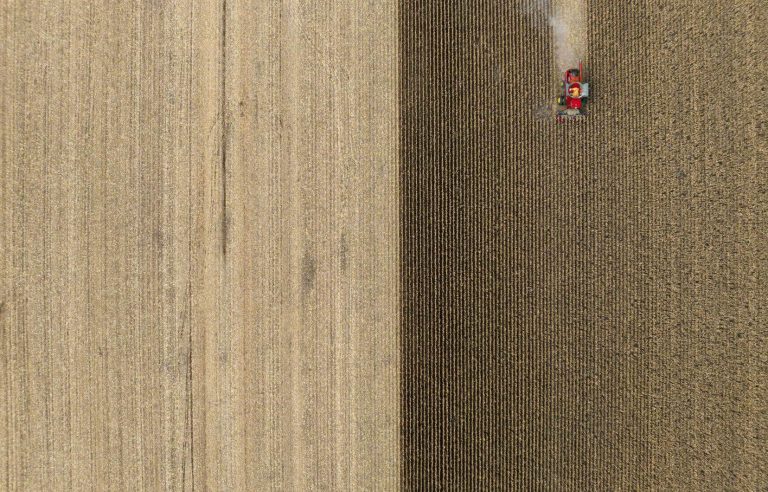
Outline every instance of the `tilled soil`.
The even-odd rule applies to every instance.
[[[759,103],[764,97],[768,50],[764,46],[767,7],[760,2],[588,2],[588,68],[594,95],[588,120],[561,125],[540,117],[557,79],[545,17],[530,15],[534,2],[481,1],[468,5],[402,1],[402,138],[403,459],[405,484],[410,488],[532,486],[579,490],[671,488],[758,489],[766,485],[766,348],[765,275],[766,163],[765,112]]]
[[[586,0],[586,66],[593,93],[587,120],[558,125],[548,109],[557,93],[558,66],[544,0],[396,1],[311,0],[122,2],[7,2],[0,16],[0,490],[112,489],[315,490],[503,490],[761,490],[768,487],[768,447],[767,176],[768,4],[760,0]]]

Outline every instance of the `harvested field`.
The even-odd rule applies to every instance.
[[[5,2],[0,9],[0,72],[2,165],[0,183],[0,490],[325,490],[393,489],[399,481],[399,422],[397,182],[397,28],[395,3],[384,1],[361,6],[356,1],[149,1],[109,3],[79,1]]]
[[[474,0],[470,1],[200,0],[118,2],[6,2],[0,13],[0,490],[761,490],[768,487],[768,232],[768,120],[765,107],[768,66],[768,4],[760,0]],[[560,70],[583,56],[593,92],[588,119],[557,125],[550,112]]]

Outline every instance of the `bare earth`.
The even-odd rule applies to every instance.
[[[591,75],[592,115],[579,125],[557,125],[542,113],[555,94],[556,62],[547,17],[532,15],[544,0],[432,2],[424,0],[198,0],[117,2],[48,0],[4,3],[0,18],[0,490],[391,490],[395,489],[762,490],[768,487],[768,133],[768,4],[762,0],[586,0],[586,65]]]
[[[403,482],[409,489],[626,490],[760,490],[768,486],[768,338],[766,233],[768,229],[766,97],[768,3],[760,1],[587,1],[587,66],[593,91],[591,117],[579,124],[558,125],[540,116],[554,96],[558,62],[541,0],[491,0],[449,3],[402,0],[403,207]]]

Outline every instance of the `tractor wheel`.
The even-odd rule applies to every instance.
[[[570,73],[572,77],[577,78],[579,77],[579,70],[577,69],[572,69],[568,71]]]
[[[557,104],[562,106],[566,104],[566,100],[565,96],[559,96],[557,99]]]

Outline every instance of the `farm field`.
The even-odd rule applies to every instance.
[[[397,198],[397,19],[393,2],[318,1],[183,1],[167,2],[15,2],[0,6],[0,71],[2,164],[0,179],[0,490],[325,490],[393,489],[399,481],[399,418]]]
[[[517,486],[577,490],[614,489],[758,489],[765,486],[767,374],[766,253],[766,113],[763,104],[768,51],[763,45],[768,8],[762,2],[626,2],[588,0],[586,63],[593,91],[590,117],[581,123],[558,125],[540,111],[556,94],[552,39],[540,2],[481,1],[451,5],[405,0],[402,11],[402,142],[403,388],[404,482],[412,488]]]
[[[0,15],[0,490],[495,490],[760,490],[768,486],[768,248],[768,119],[765,106],[768,66],[768,4],[759,0],[478,0],[464,1],[386,0],[144,1],[6,2]],[[587,119],[558,125],[551,111],[564,58],[582,55],[593,93]],[[579,49],[558,42],[579,39]]]

